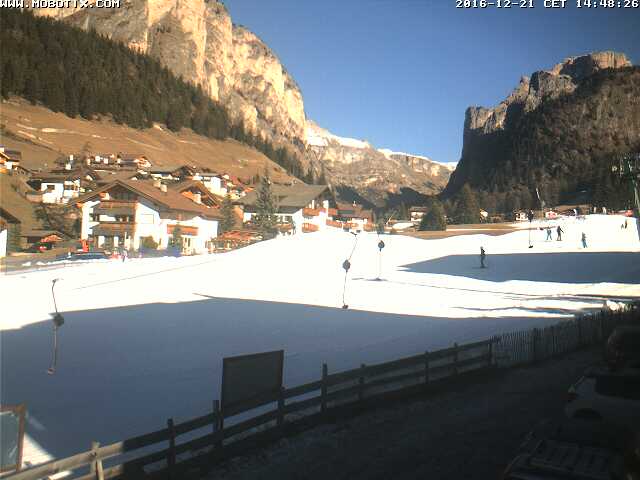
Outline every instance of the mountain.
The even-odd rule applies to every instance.
[[[496,197],[488,203],[498,202],[498,211],[505,195],[514,194],[530,199],[538,186],[547,204],[565,200],[579,193],[586,193],[592,198],[608,174],[604,172],[615,156],[640,149],[640,68],[632,66],[624,54],[613,52],[598,52],[566,59],[549,70],[538,71],[520,80],[519,84],[507,98],[494,108],[468,107],[465,116],[463,146],[461,159],[444,192],[445,197],[454,196],[466,182],[477,190],[491,193]]]
[[[426,157],[397,152],[386,149],[377,149],[366,141],[337,136],[308,120],[306,126],[307,157],[314,171],[321,173],[331,185],[340,190],[351,189],[355,199],[364,199],[374,205],[381,206],[388,202],[389,198],[401,194],[406,189],[425,195],[437,194],[444,188],[451,172],[451,167],[440,164]]]
[[[275,144],[294,145],[301,151],[304,141],[305,116],[302,95],[295,82],[269,47],[254,34],[242,26],[234,25],[226,8],[222,3],[212,0],[123,0],[121,8],[47,8],[33,9],[34,13],[59,19],[87,30],[91,30],[156,58],[173,73],[201,87],[214,100],[226,106],[233,120],[243,122],[245,127],[254,134],[259,134]]]

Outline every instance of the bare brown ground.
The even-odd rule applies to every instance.
[[[413,237],[423,239],[439,239],[462,235],[471,235],[482,234],[496,236],[514,232],[520,230],[511,223],[503,223],[501,224],[472,224],[448,226],[446,231],[423,231],[407,232],[402,234]]]
[[[162,125],[140,131],[106,119],[89,121],[78,117],[72,119],[61,113],[55,113],[41,106],[35,106],[19,98],[13,97],[0,103],[0,122],[2,126],[0,145],[23,151],[23,163],[26,168],[51,168],[55,159],[62,155],[78,153],[88,144],[92,153],[137,153],[146,155],[154,166],[164,166],[190,164],[232,174],[242,178],[249,178],[264,170],[265,164],[269,165],[272,176],[277,182],[291,179],[282,168],[257,151],[233,140],[219,141],[200,136],[186,128],[175,134]]]

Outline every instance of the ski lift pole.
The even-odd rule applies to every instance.
[[[57,365],[58,349],[57,333],[59,328],[64,324],[64,317],[59,312],[57,308],[57,304],[55,294],[55,288],[56,282],[60,280],[55,278],[52,282],[52,286],[51,289],[55,312],[52,320],[54,325],[53,326],[53,345],[52,358],[50,366],[47,371],[48,374],[52,375],[55,373]]]
[[[379,270],[377,280],[381,280],[382,262],[382,251],[385,246],[385,245],[384,241],[380,239],[378,243],[379,254],[378,259],[379,257]],[[378,237],[379,239],[379,234]]]
[[[342,308],[347,310],[349,307],[345,300],[346,294],[346,289],[348,272],[350,269],[351,265],[350,261],[355,251],[357,244],[358,237],[356,233],[350,232],[355,237],[355,241],[351,252],[348,258],[343,262],[342,267],[345,271],[342,299],[343,303]]]

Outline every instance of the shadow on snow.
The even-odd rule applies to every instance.
[[[47,375],[52,349],[52,322],[39,322],[19,329],[3,331],[0,337],[2,356],[0,371],[2,405],[25,402],[30,416],[26,432],[56,458],[88,450],[93,439],[103,445],[162,428],[170,416],[178,422],[210,412],[212,399],[219,398],[222,357],[278,349],[285,349],[285,386],[292,386],[319,379],[323,361],[328,364],[330,372],[356,367],[363,362],[368,364],[386,361],[425,351],[487,338],[495,333],[554,323],[558,318],[540,319],[521,317],[451,319],[391,314],[294,304],[208,297],[207,300],[170,304],[159,303],[64,313],[66,322],[59,332],[59,357],[56,375]]]
[[[401,266],[407,272],[449,275],[498,282],[513,280],[562,283],[597,283],[606,282],[640,284],[640,257],[639,253],[623,252],[585,252],[506,254],[487,255],[488,268],[480,268],[479,255],[453,255]]]

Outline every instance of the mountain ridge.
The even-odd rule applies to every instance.
[[[478,190],[494,196],[488,204],[497,203],[499,209],[509,210],[513,202],[504,203],[505,195],[522,196],[526,201],[514,203],[532,205],[530,200],[538,186],[548,204],[568,199],[582,190],[592,198],[598,187],[597,173],[616,155],[632,151],[640,147],[640,69],[633,66],[623,53],[605,51],[568,58],[551,69],[534,72],[530,77],[522,77],[518,85],[507,98],[492,108],[470,107],[466,110],[461,158],[443,193],[444,198],[455,196],[465,183]]]

